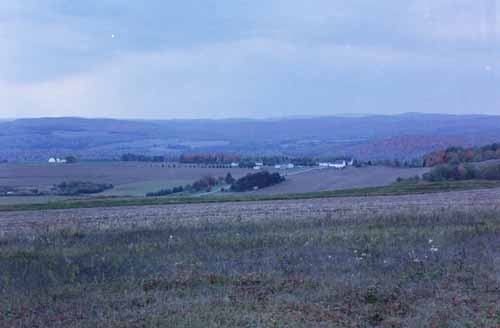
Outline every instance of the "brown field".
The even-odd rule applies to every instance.
[[[160,189],[189,184],[205,175],[224,176],[229,172],[236,178],[240,177],[252,171],[247,169],[209,168],[172,168],[162,167],[161,164],[112,162],[113,163],[80,163],[69,165],[32,164],[0,164],[0,185],[19,187],[46,187],[66,181],[87,181],[99,183],[107,183],[115,185],[115,189],[102,193],[107,196],[143,196],[148,192],[156,191]]]
[[[236,178],[256,171],[249,169],[210,168],[188,168],[184,167],[172,168],[163,167],[159,164],[141,163],[116,163],[81,163],[70,165],[29,164],[0,164],[0,185],[16,187],[27,187],[40,188],[47,187],[66,181],[87,181],[99,183],[109,183],[115,185],[114,189],[103,192],[98,196],[144,196],[147,192],[151,192],[166,188],[189,184],[205,175],[224,176],[229,172]],[[427,169],[402,169],[378,166],[361,168],[351,168],[344,170],[309,168],[299,168],[280,173],[287,174],[287,181],[279,185],[253,192],[257,194],[282,194],[324,191],[389,185],[399,177],[407,178],[424,173]],[[38,198],[34,197],[0,197],[0,204],[43,203],[60,199],[52,196]]]
[[[304,169],[305,173],[298,171],[292,172],[287,175],[287,180],[280,184],[251,193],[262,194],[280,194],[293,193],[316,192],[356,188],[385,186],[395,182],[398,177],[405,178],[409,178],[418,175],[420,176],[429,170],[426,168],[397,168],[381,166],[373,166],[369,167],[357,168],[351,167],[343,170],[329,169]]]
[[[355,215],[373,215],[397,212],[413,212],[426,213],[460,209],[500,209],[500,189],[479,190],[403,196],[380,196],[293,200],[249,202],[174,205],[98,208],[86,208],[78,209],[14,212],[0,212],[0,232],[4,234],[29,233],[78,228],[88,228],[111,229],[115,228],[147,226],[164,223],[192,224],[205,223],[228,223],[234,221],[256,222],[288,219],[292,220],[314,218],[334,218]]]
[[[287,327],[298,328],[321,327],[411,327],[468,327],[497,328],[500,324],[500,189],[423,195],[300,200],[63,210],[0,213],[0,327],[200,327]]]
[[[153,181],[158,179],[166,181],[173,180],[186,180],[190,181],[201,177],[205,175],[224,175],[228,172],[232,173],[236,176],[240,176],[252,170],[244,169],[236,169],[192,168],[170,168],[162,167],[161,164],[118,162],[110,163],[80,163],[68,165],[32,164],[6,164],[0,165],[0,183],[4,185],[16,186],[50,185],[70,180],[81,180],[95,182],[110,183],[116,185],[120,185],[145,181]]]

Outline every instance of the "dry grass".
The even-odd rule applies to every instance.
[[[500,214],[498,190],[430,195],[197,205],[7,213],[0,214],[1,230],[7,234],[1,239],[0,258],[0,327],[498,327],[500,323]],[[34,222],[38,217],[38,225],[27,224],[22,230],[7,232],[8,223]]]

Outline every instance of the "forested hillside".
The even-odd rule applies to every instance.
[[[26,119],[0,122],[0,160],[19,161],[45,161],[50,157],[64,157],[72,155],[82,159],[117,159],[128,153],[146,156],[162,156],[203,153],[229,153],[241,155],[312,157],[347,156],[362,159],[406,159],[420,158],[425,154],[454,145],[472,147],[497,141],[500,134],[500,116],[467,116],[420,114],[403,114],[390,116],[290,118],[267,120],[234,119],[222,120],[173,120],[161,121],[61,118]]]
[[[434,152],[425,156],[424,157],[424,166],[429,167],[444,164],[456,164],[472,162],[478,162],[496,159],[500,159],[500,143],[494,143],[483,146],[466,148],[462,147],[448,147],[447,149]]]

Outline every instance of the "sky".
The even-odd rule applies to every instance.
[[[69,116],[159,119],[182,118],[258,118],[347,114],[390,114],[410,112],[465,114],[500,114],[500,0],[195,0],[152,0],[134,1],[112,0],[0,0],[0,118]]]

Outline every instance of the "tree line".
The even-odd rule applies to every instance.
[[[432,182],[441,181],[466,180],[478,179],[489,180],[500,180],[500,165],[496,164],[478,166],[469,163],[461,164],[443,164],[433,167],[430,172],[426,173],[422,176],[423,180]]]
[[[286,179],[278,173],[270,173],[266,171],[256,173],[247,175],[237,180],[231,187],[231,191],[240,192],[263,188],[268,187],[282,182]]]
[[[477,162],[495,159],[500,159],[500,143],[493,143],[485,146],[468,148],[460,147],[448,147],[447,149],[434,152],[425,156],[424,157],[424,167],[431,167],[444,164],[451,164],[456,165],[462,163]]]
[[[234,192],[241,192],[268,187],[285,181],[285,178],[278,173],[269,173],[268,171],[256,172],[258,173],[249,174],[237,180],[229,173],[224,177],[205,176],[188,185],[162,189],[155,192],[151,192],[146,194],[147,197],[155,197],[166,196],[183,193],[206,192],[212,191],[214,187],[225,187],[226,185],[231,186],[227,189]]]
[[[239,156],[230,154],[218,153],[212,154],[182,154],[179,158],[179,163],[196,164],[229,164],[234,162],[238,162],[242,159]]]
[[[120,158],[121,161],[128,162],[166,162],[167,158],[164,156],[155,156],[139,155],[131,153],[125,153],[127,154],[123,154]]]
[[[198,192],[210,192],[214,187],[219,186],[226,184],[229,185],[233,184],[235,181],[230,172],[224,177],[216,177],[207,175],[201,178],[190,184],[183,186],[179,186],[171,188],[166,188],[155,192],[151,192],[146,194],[147,197],[155,197],[166,196],[185,192],[189,193]]]

